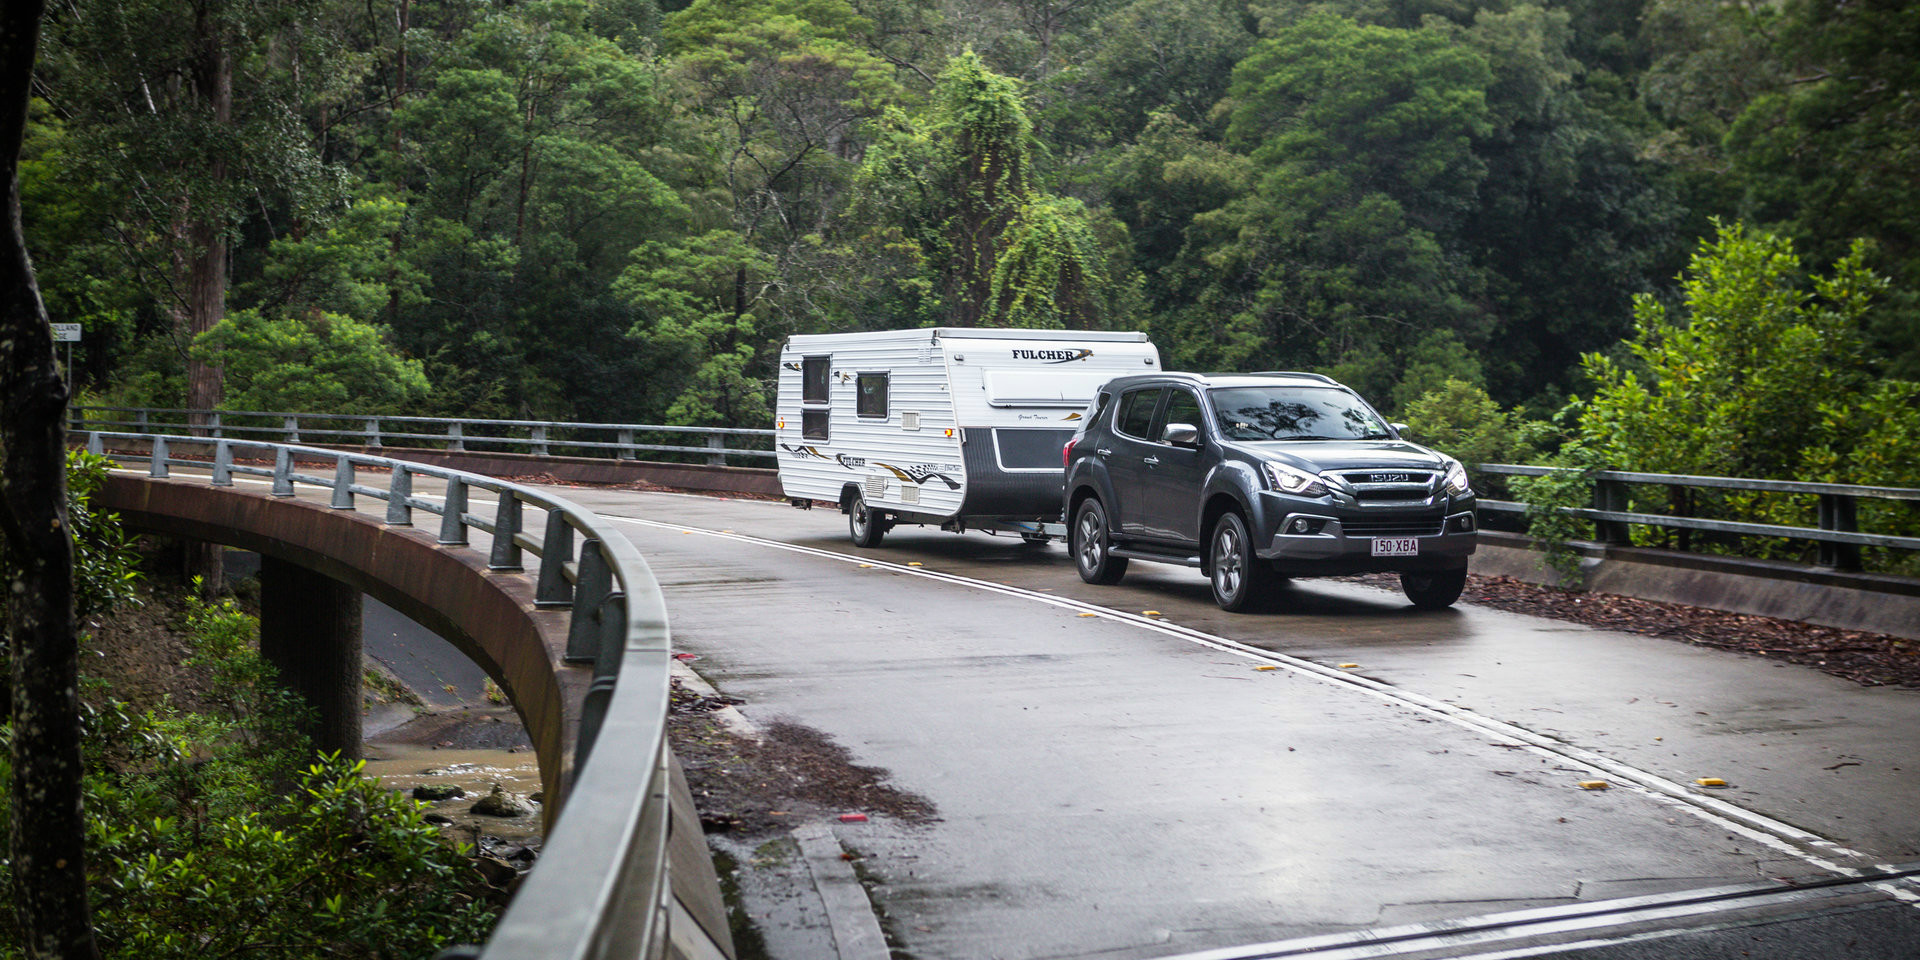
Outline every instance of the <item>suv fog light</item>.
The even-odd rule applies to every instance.
[[[1321,530],[1325,523],[1323,519],[1307,517],[1294,517],[1284,526],[1284,532],[1288,534],[1301,535],[1316,534]]]
[[[1290,528],[1291,532],[1304,534],[1308,531],[1309,523],[1305,518],[1297,518],[1292,521]]]
[[[1456,529],[1461,532],[1470,532],[1474,531],[1476,527],[1475,515],[1467,514],[1456,518],[1455,523]]]

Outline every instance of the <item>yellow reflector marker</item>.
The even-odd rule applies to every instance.
[[[1280,669],[1277,666],[1267,665],[1265,666],[1259,666],[1254,668],[1256,672],[1273,671]]]
[[[1082,618],[1096,617],[1099,614],[1090,612],[1082,612],[1076,615]]]
[[[1715,777],[1697,778],[1694,782],[1703,787],[1707,787],[1720,788],[1728,785],[1724,779]]]
[[[858,565],[861,568],[873,568],[875,564],[867,563],[863,563]]]
[[[911,561],[907,565],[916,567],[923,566],[922,562],[915,561]]]
[[[1141,612],[1143,616],[1161,616],[1160,611],[1154,610],[1146,610]]]
[[[1578,786],[1582,789],[1587,790],[1602,790],[1609,789],[1610,785],[1606,781],[1598,780],[1585,780],[1578,782]]]
[[[1357,663],[1350,663],[1342,663],[1337,665],[1341,669],[1350,669],[1357,668],[1361,665]]]

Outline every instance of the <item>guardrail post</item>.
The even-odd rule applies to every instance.
[[[1629,497],[1626,483],[1617,480],[1595,479],[1594,484],[1594,509],[1612,512],[1625,512],[1629,507]],[[1631,545],[1631,535],[1628,523],[1612,520],[1595,520],[1596,539],[1605,545]]]
[[[292,452],[284,447],[277,447],[275,453],[275,463],[272,481],[272,495],[283,498],[294,496],[294,487],[292,479]]]
[[[725,438],[718,434],[711,434],[707,437],[706,445],[710,450],[725,451]],[[707,461],[709,465],[718,466],[726,466],[726,457],[724,452],[710,454]]]
[[[217,411],[208,412],[207,428],[208,432],[208,436],[218,438],[223,436],[222,429],[222,422],[221,413]]]
[[[634,431],[630,429],[622,429],[617,432],[617,442],[621,445],[616,452],[617,459],[624,460],[633,460],[637,459],[633,445],[635,437]]]
[[[388,495],[386,518],[387,525],[411,525],[411,472],[404,464],[396,463],[392,471]]]
[[[491,550],[489,569],[496,571],[523,571],[521,548],[516,539],[521,531],[522,509],[520,500],[509,490],[500,490],[498,494],[498,501]]]
[[[285,443],[300,443],[299,428],[299,419],[297,415],[291,415],[283,418],[283,431],[286,436]]]
[[[230,441],[224,440],[216,441],[214,464],[212,470],[211,483],[216,486],[232,486],[232,463],[233,455]]]
[[[444,501],[438,543],[445,545],[467,545],[469,541],[464,519],[467,508],[468,491],[466,482],[456,477],[448,479]]]
[[[367,448],[377,450],[382,447],[382,440],[378,417],[370,417],[366,419],[365,431],[366,438],[364,443]]]
[[[98,431],[94,431],[88,433],[87,452],[96,456],[104,456],[105,452],[104,439]]]
[[[465,450],[463,438],[463,426],[461,422],[456,421],[448,424],[448,450],[452,452],[461,452]]]
[[[1819,525],[1821,529],[1840,532],[1857,532],[1857,502],[1854,497],[1842,494],[1822,494],[1819,498]],[[1819,564],[1840,572],[1859,572],[1862,566],[1860,545],[1820,541],[1818,546]]]
[[[531,431],[531,444],[534,454],[540,456],[545,456],[549,454],[549,449],[547,441],[547,428],[543,426],[532,426]]]
[[[147,412],[144,408],[135,412],[134,428],[133,432],[137,434],[144,434],[149,432],[147,416]]]
[[[154,478],[165,478],[169,476],[168,469],[168,463],[169,457],[167,440],[161,436],[156,436],[152,441],[150,456],[150,466],[149,477]]]
[[[565,567],[573,558],[573,529],[559,509],[549,509],[541,551],[541,561],[536,587],[536,606],[549,607],[568,604],[571,600],[573,590],[567,580]]]
[[[600,540],[591,539],[581,542],[566,651],[563,659],[571,663],[596,661],[599,652],[601,603],[613,592],[611,570],[602,551]]]
[[[594,608],[595,648],[593,675],[582,703],[580,724],[576,740],[575,765],[576,770],[586,763],[595,744],[609,704],[616,689],[625,640],[626,606],[624,593],[612,592]],[[581,612],[576,608],[572,622],[580,622]]]
[[[332,508],[351,510],[354,506],[352,486],[355,478],[355,471],[353,461],[345,455],[337,456],[333,494],[331,502]]]

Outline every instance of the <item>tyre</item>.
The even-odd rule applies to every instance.
[[[1112,557],[1106,510],[1098,499],[1088,498],[1078,507],[1069,534],[1070,547],[1080,576],[1087,583],[1108,585],[1117,583],[1125,573],[1129,561],[1125,558]]]
[[[1242,612],[1255,609],[1271,595],[1280,582],[1269,565],[1255,555],[1252,540],[1245,521],[1237,512],[1228,512],[1220,517],[1210,538],[1209,569],[1213,597],[1218,607],[1231,612]]]
[[[882,543],[886,529],[885,516],[882,512],[870,509],[866,503],[862,494],[856,489],[849,500],[847,513],[850,537],[856,546],[865,547],[877,547]]]
[[[1436,609],[1448,607],[1456,601],[1463,591],[1468,571],[1464,568],[1426,572],[1405,572],[1400,575],[1403,591],[1414,607],[1425,609]]]

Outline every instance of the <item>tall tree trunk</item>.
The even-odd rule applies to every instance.
[[[225,295],[228,283],[225,203],[217,199],[186,211],[185,238],[188,247],[185,284],[189,339],[199,336],[224,319]],[[226,36],[210,4],[197,5],[195,31],[197,48],[191,73],[196,96],[206,107],[216,127],[232,125],[232,60]],[[223,369],[189,357],[187,406],[193,410],[213,410],[221,404],[223,386]],[[209,194],[217,198],[222,193],[229,174],[224,152],[214,154],[208,168]],[[195,419],[196,433],[205,432],[204,421]]]
[[[0,421],[0,538],[10,576],[6,626],[11,664],[12,771],[11,854],[14,871],[13,902],[27,957],[91,960],[100,956],[92,927],[86,880],[73,575],[73,547],[67,522],[64,419],[68,391],[56,367],[51,330],[22,234],[17,172],[43,0],[18,0],[0,12],[0,179],[5,185],[5,226],[0,231],[0,388],[6,414]]]
[[[229,173],[225,152],[216,146],[207,169],[207,200],[184,210],[186,328],[189,343],[223,320],[228,282],[226,204],[223,196]],[[195,45],[192,80],[196,98],[204,105],[217,128],[232,125],[233,90],[232,57],[226,33],[212,2],[196,4]],[[200,578],[202,595],[215,596],[224,590],[223,551],[219,544],[190,540],[182,543],[187,576]],[[223,368],[190,357],[187,364],[187,408],[194,411],[218,410],[223,400]],[[189,414],[190,431],[198,436],[211,433],[205,414]]]

